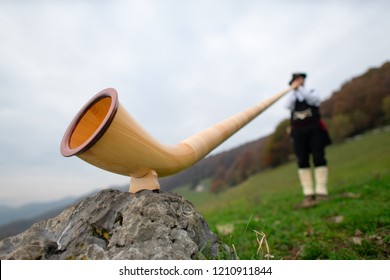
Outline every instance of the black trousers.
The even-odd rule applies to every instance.
[[[325,156],[325,147],[323,139],[323,132],[319,123],[315,122],[299,127],[293,127],[291,133],[293,144],[294,151],[297,157],[298,165],[299,168],[306,168],[310,167],[310,154],[313,158],[313,163],[315,167],[326,166],[327,162]]]

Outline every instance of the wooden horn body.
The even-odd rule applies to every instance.
[[[174,174],[192,165],[204,157],[233,134],[252,120],[293,88],[289,88],[275,95],[266,101],[254,106],[186,139],[174,146],[168,146],[160,143],[143,129],[137,122],[123,107],[119,102],[116,90],[109,88],[100,92],[87,102],[75,117],[64,134],[61,145],[61,154],[67,157],[75,155],[87,162],[98,167],[114,173],[132,177],[130,189],[133,193],[143,189],[160,189],[156,176],[165,176]]]

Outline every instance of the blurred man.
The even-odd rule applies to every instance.
[[[296,207],[301,208],[306,208],[314,206],[320,201],[328,199],[328,190],[327,186],[328,172],[327,161],[325,157],[325,146],[330,144],[330,139],[323,121],[321,119],[319,108],[320,102],[320,98],[316,91],[305,89],[304,84],[307,75],[304,73],[294,73],[289,84],[295,89],[289,94],[289,98],[286,106],[291,112],[291,116],[290,120],[291,126],[291,136],[293,144],[293,148],[297,158],[298,168],[298,173],[303,192],[304,198],[302,202]],[[310,155],[312,157],[314,168],[314,181],[313,179],[310,161]]]

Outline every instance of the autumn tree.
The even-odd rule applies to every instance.
[[[383,113],[384,117],[383,122],[386,124],[390,124],[390,95],[386,97],[385,97],[382,102],[381,109]]]
[[[263,165],[271,167],[276,166],[288,161],[289,155],[293,152],[290,138],[288,130],[291,122],[287,119],[279,123],[274,132],[268,139],[265,148],[262,159],[263,159]]]
[[[210,186],[210,192],[213,193],[218,193],[222,191],[226,186],[226,169],[221,165],[219,165],[217,171],[214,176]]]
[[[330,134],[331,134],[334,141],[340,141],[351,135],[353,130],[353,124],[351,120],[350,116],[349,116],[345,114],[339,114],[337,115],[331,119],[330,124]]]

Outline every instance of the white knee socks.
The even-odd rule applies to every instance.
[[[313,180],[311,170],[310,168],[300,168],[299,170],[298,168],[298,173],[300,181],[303,191],[303,193],[305,196],[314,195]]]
[[[302,168],[298,169],[298,173],[301,184],[302,185],[303,193],[306,196],[317,194],[320,195],[328,195],[327,183],[328,175],[328,167],[326,166],[315,167],[314,172],[315,181],[316,185],[315,184],[315,190],[313,184],[314,183],[312,175],[311,168]]]
[[[315,189],[316,194],[320,195],[324,195],[327,196],[328,194],[327,184],[328,178],[328,167],[326,166],[322,166],[320,167],[316,167],[314,170],[315,179],[316,183],[316,191]]]

